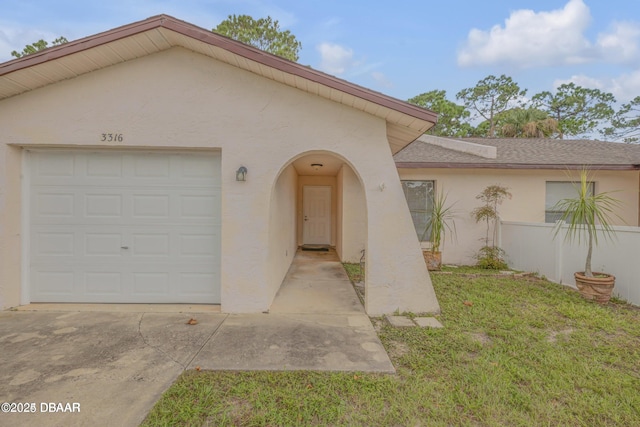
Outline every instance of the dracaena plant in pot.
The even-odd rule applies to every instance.
[[[430,248],[423,251],[424,258],[428,269],[437,271],[441,269],[442,263],[442,257],[441,248],[444,244],[446,235],[449,234],[452,239],[456,237],[455,219],[455,212],[452,207],[456,204],[447,205],[447,194],[440,190],[433,198],[432,208],[428,219],[423,237],[427,237],[430,244]]]
[[[594,246],[598,245],[599,237],[610,239],[616,234],[612,224],[614,217],[622,221],[616,212],[621,206],[621,202],[612,196],[610,191],[596,194],[592,190],[591,180],[592,176],[588,169],[584,168],[580,171],[579,182],[574,182],[575,192],[574,197],[562,199],[554,206],[554,210],[564,212],[554,228],[554,236],[558,235],[561,231],[565,231],[565,240],[580,244],[587,243],[587,252],[584,271],[574,273],[576,286],[584,298],[605,304],[609,301],[615,284],[615,275],[608,273],[592,271],[592,255]]]

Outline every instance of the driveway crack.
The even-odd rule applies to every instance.
[[[139,320],[138,327],[138,332],[143,341],[145,345],[152,348],[162,354],[175,363],[180,366],[185,370],[187,365],[186,366],[182,363],[174,358],[168,353],[159,347],[152,344],[148,342],[141,330],[141,325],[145,315],[145,313],[142,313]]]
[[[186,370],[200,353],[205,346],[218,332],[224,323],[227,319],[229,315],[227,314],[224,318],[223,320],[214,330],[195,353],[193,356],[183,368]]]

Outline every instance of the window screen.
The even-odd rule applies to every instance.
[[[576,186],[581,184],[577,182],[556,182],[550,181],[546,183],[545,208],[545,223],[553,223],[560,220],[565,211],[554,210],[554,206],[562,199],[572,198],[576,196]],[[594,194],[594,182],[588,183],[590,196]]]
[[[429,231],[427,225],[432,212],[433,206],[434,181],[402,181],[402,186],[411,214],[417,235],[420,241],[427,241],[429,237]]]

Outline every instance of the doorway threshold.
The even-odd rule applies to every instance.
[[[304,251],[317,251],[328,252],[331,246],[327,245],[320,245],[306,244],[301,246],[301,250]]]

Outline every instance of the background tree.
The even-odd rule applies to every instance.
[[[538,109],[532,108],[518,108],[507,110],[500,114],[496,121],[497,135],[506,138],[550,138],[558,132],[558,125],[556,120],[549,117],[548,113]]]
[[[605,128],[602,133],[605,138],[621,139],[625,142],[630,143],[636,143],[640,142],[640,96],[638,96],[630,102],[622,105],[620,109],[616,112],[611,121],[611,127]]]
[[[299,59],[298,54],[302,46],[301,44],[289,30],[285,31],[280,30],[278,21],[274,20],[270,17],[254,20],[250,15],[231,15],[225,20],[224,20],[215,28],[212,31],[257,48],[295,62]]]
[[[517,105],[520,100],[526,94],[526,90],[521,90],[519,86],[510,77],[503,75],[496,77],[491,75],[477,82],[475,87],[462,90],[455,96],[463,101],[466,108],[477,113],[477,115],[485,119],[489,124],[488,137],[495,137],[495,120],[497,115],[502,112]]]
[[[26,45],[22,52],[12,51],[11,54],[13,57],[18,58],[44,50],[48,47],[48,42],[42,39],[38,40],[38,41],[28,45]],[[60,37],[52,41],[52,46],[60,45],[69,42],[65,37]]]
[[[411,103],[430,110],[438,114],[438,121],[436,125],[430,129],[427,133],[438,136],[463,137],[471,135],[473,126],[465,121],[470,117],[470,113],[466,108],[446,99],[446,90],[432,90],[432,91],[420,94],[408,100]]]
[[[558,122],[559,133],[558,137],[562,139],[566,136],[577,136],[592,132],[602,123],[611,119],[614,113],[612,106],[615,101],[614,96],[610,93],[603,92],[598,89],[583,88],[572,83],[560,85],[555,94],[547,91],[537,94],[532,98],[532,102],[535,107],[545,111]]]

